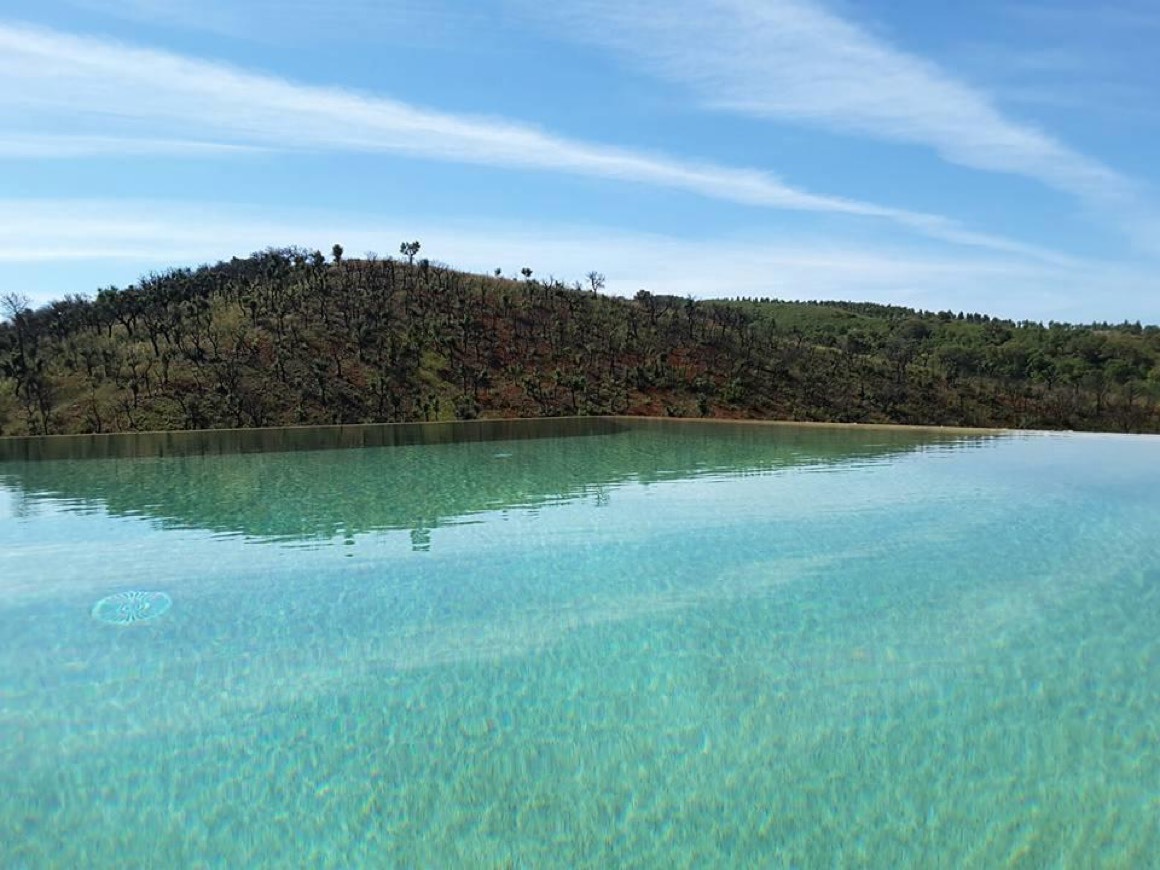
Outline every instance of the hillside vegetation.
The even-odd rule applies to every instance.
[[[0,333],[0,435],[460,419],[476,417],[633,414],[1160,432],[1160,328],[1136,324],[1050,325],[861,303],[804,303],[764,300],[701,301],[641,292],[632,300],[603,296],[601,275],[590,273],[587,287],[535,280],[527,268],[522,281],[463,273],[416,257],[418,242],[402,246],[405,260],[349,259],[296,249],[270,250],[216,265],[150,275],[131,288],[101,290],[92,300],[75,295],[33,311],[19,296],[6,296]]]

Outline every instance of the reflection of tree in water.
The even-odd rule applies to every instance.
[[[422,528],[411,529],[410,535],[412,546],[412,551],[417,552],[429,552],[431,548],[431,530]]]
[[[63,504],[69,511],[101,509],[115,515],[150,517],[168,527],[196,528],[272,541],[319,542],[354,539],[358,534],[391,529],[408,531],[415,551],[430,550],[432,529],[480,512],[541,506],[591,496],[599,507],[610,503],[618,486],[703,476],[767,474],[790,469],[886,461],[909,452],[977,445],[994,436],[968,436],[934,431],[855,429],[588,418],[583,419],[421,426],[332,427],[257,432],[175,433],[11,442],[0,446],[0,481],[13,491],[15,504],[33,510],[38,503]]]

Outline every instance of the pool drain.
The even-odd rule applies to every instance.
[[[172,600],[166,593],[157,591],[126,591],[109,596],[97,602],[92,609],[92,616],[99,621],[116,625],[128,625],[157,618],[166,612],[172,604]]]

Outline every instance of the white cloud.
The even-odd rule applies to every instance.
[[[268,149],[243,144],[173,139],[159,139],[82,135],[24,134],[14,135],[0,134],[0,159],[70,159],[86,157],[189,156],[239,155],[249,153],[260,153]]]
[[[21,142],[49,142],[41,156],[68,156],[109,154],[113,140],[136,140],[144,150],[186,140],[191,150],[234,146],[335,151],[390,152],[423,158],[492,166],[551,171],[665,187],[750,206],[843,214],[885,220],[938,239],[1059,263],[1070,262],[1067,257],[1045,249],[969,229],[948,218],[800,190],[767,172],[689,161],[555,136],[529,125],[497,119],[454,115],[415,107],[399,101],[327,87],[309,86],[202,60],[27,27],[0,25],[0,121],[22,129],[8,135],[11,151]]]
[[[933,148],[947,161],[976,169],[1017,174],[1094,202],[1105,203],[1132,197],[1132,184],[1111,168],[1070,148],[1033,126],[1004,116],[987,95],[959,81],[934,64],[902,51],[810,0],[563,0],[550,4],[535,4],[536,13],[559,19],[568,33],[616,50],[660,76],[692,87],[707,106],[748,115],[779,119]]]
[[[334,242],[342,243],[351,257],[372,250],[392,254],[402,239],[420,238],[423,254],[467,270],[487,273],[500,266],[508,276],[529,265],[538,277],[577,280],[593,268],[607,274],[609,291],[630,296],[640,289],[705,298],[734,295],[870,300],[934,309],[970,310],[1016,317],[1080,320],[1138,318],[1160,322],[1160,308],[1140,310],[1150,279],[1145,275],[1099,263],[1076,263],[1062,268],[999,257],[955,257],[897,247],[886,249],[837,245],[820,237],[733,237],[690,240],[607,228],[502,226],[486,219],[425,225],[384,219],[374,215],[270,212],[234,206],[132,201],[0,201],[0,293],[20,269],[32,266],[43,283],[35,295],[40,302],[71,292],[89,292],[109,283],[127,283],[149,269],[227,259],[275,244],[297,244],[327,252]]]

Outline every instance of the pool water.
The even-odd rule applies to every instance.
[[[1074,435],[998,435],[625,420],[268,432],[243,443],[236,434],[13,442],[0,448],[0,867],[258,866],[1145,866],[1160,849],[1160,438]],[[101,600],[138,590],[167,605],[122,623],[95,618]]]

